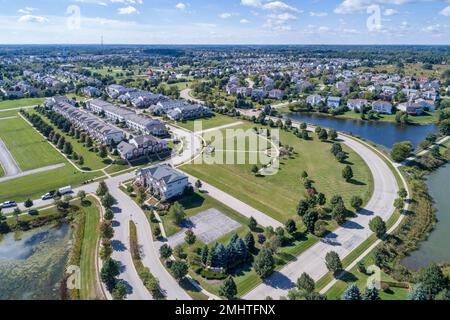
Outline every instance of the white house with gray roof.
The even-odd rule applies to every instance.
[[[143,186],[148,188],[156,195],[160,196],[161,200],[165,201],[182,195],[189,184],[187,176],[166,164],[162,164],[150,168],[142,169],[138,172],[138,180]]]

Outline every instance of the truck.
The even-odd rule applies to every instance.
[[[68,194],[73,192],[72,187],[70,186],[65,186],[67,187],[60,188],[58,191],[60,195],[63,195]]]

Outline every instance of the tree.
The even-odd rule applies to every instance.
[[[24,206],[27,208],[31,208],[33,205],[33,201],[31,199],[27,199],[24,203]]]
[[[341,299],[344,300],[362,300],[362,297],[359,289],[357,285],[356,284],[352,284],[351,286],[347,288],[343,294]]]
[[[219,291],[219,295],[224,297],[228,299],[229,300],[233,299],[237,294],[237,287],[232,277],[230,275],[224,282],[222,286],[220,287]]]
[[[411,142],[407,141],[403,142],[402,142],[394,144],[391,151],[391,156],[394,161],[400,163],[404,161],[409,157],[413,150],[413,147]]]
[[[196,241],[196,237],[193,231],[191,230],[187,230],[185,233],[185,242],[189,245],[191,245],[195,243]]]
[[[249,252],[254,252],[255,250],[255,240],[253,234],[250,232],[248,232],[245,237],[244,240],[244,242]]]
[[[448,284],[448,279],[443,273],[441,268],[435,264],[431,264],[430,266],[420,271],[417,280],[422,286],[422,288],[426,294],[428,300],[434,299],[435,295],[446,288]]]
[[[301,199],[297,207],[297,214],[301,217],[303,217],[309,209],[309,202],[303,199]]]
[[[414,300],[419,301],[428,300],[427,292],[426,291],[421,283],[417,283],[413,288],[409,294],[408,298],[410,299],[408,300]]]
[[[199,180],[198,179],[195,183],[195,186],[198,190],[202,188],[202,182]]]
[[[80,156],[78,161],[79,165],[84,165],[84,157],[82,156]]]
[[[335,156],[337,156],[337,154],[343,151],[342,147],[340,143],[335,142],[335,144],[334,142],[331,149],[331,153]]]
[[[342,270],[343,269],[341,261],[339,256],[336,252],[332,251],[327,253],[325,259],[326,265],[328,270],[334,274],[335,276],[339,274]]]
[[[404,205],[405,203],[404,199],[400,198],[397,198],[394,202],[394,207],[398,210],[400,211],[404,209]]]
[[[204,265],[206,266],[208,261],[209,249],[207,245],[204,245],[204,246],[201,251],[200,254],[201,260],[203,264]]]
[[[106,158],[108,154],[108,152],[106,146],[104,146],[102,145],[99,150],[99,156],[102,158]]]
[[[260,250],[260,251],[256,257],[253,266],[258,276],[263,279],[268,277],[268,276],[272,274],[275,268],[275,263],[272,252],[269,250],[264,248]]]
[[[297,229],[297,227],[295,221],[291,219],[289,219],[286,223],[286,229],[288,233],[292,235],[296,233]]]
[[[379,295],[379,291],[375,286],[371,285],[367,287],[366,288],[363,296],[363,300],[371,301],[380,300],[381,300],[380,296]]]
[[[125,284],[122,282],[124,281],[119,281],[116,285],[114,289],[112,290],[112,294],[113,300],[123,300],[126,298],[127,294],[127,290]]]
[[[342,177],[347,181],[345,182],[350,182],[353,178],[354,175],[353,172],[352,168],[348,165],[343,169],[342,173]]]
[[[343,203],[338,203],[340,204],[335,205],[332,209],[331,215],[334,220],[340,225],[342,225],[346,220],[346,209]]]
[[[93,145],[93,141],[91,137],[89,136],[87,136],[86,141],[86,146],[87,148],[91,148]]]
[[[103,221],[100,226],[100,230],[102,238],[111,239],[114,237],[114,230],[112,226],[110,221]]]
[[[169,214],[173,219],[174,223],[179,226],[181,226],[186,216],[186,214],[183,207],[179,202],[175,202],[170,208],[169,210]]]
[[[401,188],[398,193],[398,196],[403,199],[406,199],[408,197],[408,193],[406,189],[405,188]]]
[[[249,221],[248,226],[251,231],[255,231],[257,228],[258,223],[257,222],[255,218],[254,217],[250,217]]]
[[[308,173],[305,171],[303,171],[301,175],[302,180],[306,180],[308,177]]]
[[[328,134],[326,130],[324,129],[323,129],[318,133],[318,137],[321,141],[325,141],[328,140]]]
[[[322,193],[318,193],[316,197],[317,201],[317,204],[321,206],[324,206],[326,203],[326,196]]]
[[[176,260],[178,261],[173,262],[170,268],[171,271],[174,277],[177,281],[180,281],[187,275],[188,271],[188,266],[184,261]]]
[[[353,196],[351,199],[351,205],[357,212],[360,211],[361,207],[363,203],[363,199],[361,197],[357,196]]]
[[[307,293],[310,293],[314,291],[315,287],[315,283],[313,279],[306,273],[302,273],[302,275],[298,278],[297,283],[297,287],[298,289]]]
[[[101,197],[103,196],[109,191],[107,186],[105,182],[103,181],[101,181],[98,187],[96,192],[97,196]]]
[[[313,209],[309,209],[306,213],[302,218],[304,224],[308,233],[314,234],[315,226],[315,225],[318,220],[319,215],[318,215],[317,211]]]
[[[255,175],[257,175],[259,171],[259,169],[257,165],[253,165],[251,169],[251,172]]]
[[[440,121],[439,126],[439,130],[442,135],[446,136],[450,135],[450,119],[447,119]]]
[[[106,209],[105,211],[104,218],[105,220],[110,221],[114,219],[114,214],[112,210],[110,209]]]
[[[114,288],[116,284],[116,276],[120,275],[119,267],[118,263],[112,259],[110,258],[109,258],[104,261],[101,271],[101,278],[102,280],[105,284],[109,292],[110,291],[111,292]]]
[[[84,190],[80,190],[77,194],[77,196],[83,204],[85,202],[86,196],[87,196],[85,191]]]
[[[338,136],[336,131],[335,129],[331,129],[331,131],[330,129],[328,135],[331,141],[332,139],[333,141],[337,139]]]
[[[344,163],[348,157],[346,153],[342,151],[336,154],[336,158],[340,163]]]
[[[369,223],[370,230],[376,234],[378,238],[380,238],[385,234],[387,230],[386,228],[386,224],[382,219],[381,217],[377,216],[378,217],[373,218]]]
[[[108,191],[102,198],[101,200],[102,204],[106,209],[110,209],[115,205],[117,204],[117,201]]]
[[[163,259],[167,259],[171,257],[172,255],[173,250],[172,249],[168,244],[165,244],[161,246],[159,251],[160,253],[160,257]]]

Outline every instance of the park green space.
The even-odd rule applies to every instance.
[[[18,164],[22,171],[26,171],[64,162],[64,158],[32,127],[23,119],[19,117],[19,118],[0,121],[0,137],[3,141],[11,154]]]
[[[99,233],[100,215],[99,208],[100,204],[92,197],[88,197],[86,203],[81,207],[85,215],[85,221],[80,260],[81,283],[80,296],[81,300],[94,300],[99,298],[97,281],[96,258],[97,240],[98,242]]]
[[[343,146],[349,156],[348,161],[352,166],[355,175],[354,179],[358,183],[347,183],[342,177],[342,169],[346,166],[336,161],[330,151],[331,143],[318,141],[314,133],[310,133],[311,140],[305,141],[298,138],[289,132],[280,131],[280,139],[282,144],[292,146],[295,151],[295,156],[282,158],[279,173],[272,176],[258,177],[251,172],[252,165],[248,164],[241,165],[189,164],[181,167],[182,170],[198,178],[211,184],[270,216],[282,222],[286,222],[289,218],[297,218],[296,209],[299,200],[305,197],[305,191],[299,175],[305,170],[309,174],[309,178],[313,180],[317,191],[325,194],[328,199],[337,194],[342,196],[346,204],[350,209],[350,198],[355,195],[361,196],[365,202],[369,200],[373,191],[373,179],[369,169],[361,157],[347,147]],[[254,126],[248,123],[236,128],[250,129]],[[222,130],[224,137],[226,130]],[[207,142],[208,137],[204,137]]]
[[[410,124],[424,125],[431,124],[435,123],[438,119],[438,112],[431,113],[427,111],[424,115],[420,116],[409,116],[408,119]],[[376,120],[366,120],[368,121],[383,122],[396,123],[396,114],[389,115],[385,114],[380,114]],[[361,120],[361,113],[356,113],[352,111],[348,111],[343,114],[335,116],[329,115],[333,117],[345,119],[352,119]]]
[[[0,101],[0,110],[3,109],[10,109],[24,107],[29,106],[33,106],[41,104],[45,101],[45,98],[23,98],[25,99],[10,100]]]
[[[406,75],[412,76],[416,77],[441,78],[444,71],[450,69],[449,65],[434,64],[432,70],[426,70],[422,68],[424,66],[421,64],[405,64],[405,66],[400,70]],[[361,72],[369,71],[370,72],[378,72],[397,73],[399,69],[398,67],[392,64],[388,64],[384,65],[377,65],[373,67],[362,67],[356,68],[356,71]]]
[[[238,121],[240,120],[236,119],[226,116],[218,114],[215,114],[213,117],[194,120],[191,120],[183,122],[177,122],[177,125],[190,131],[194,131],[194,125],[196,121],[201,121],[202,125],[202,131],[214,128],[233,123]]]
[[[65,140],[71,143],[74,151],[79,155],[83,155],[84,161],[83,170],[95,170],[102,169],[108,166],[111,160],[107,158],[103,159],[95,152],[91,151],[87,148],[83,144],[73,137],[70,136],[59,129],[53,124],[52,124],[48,118],[34,110],[27,111],[31,114],[36,114],[40,116],[44,121],[53,127],[53,130],[63,136],[64,136]]]

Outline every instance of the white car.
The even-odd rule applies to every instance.
[[[16,207],[17,205],[15,201],[7,201],[5,202],[0,205],[2,209],[3,208],[7,208]]]

